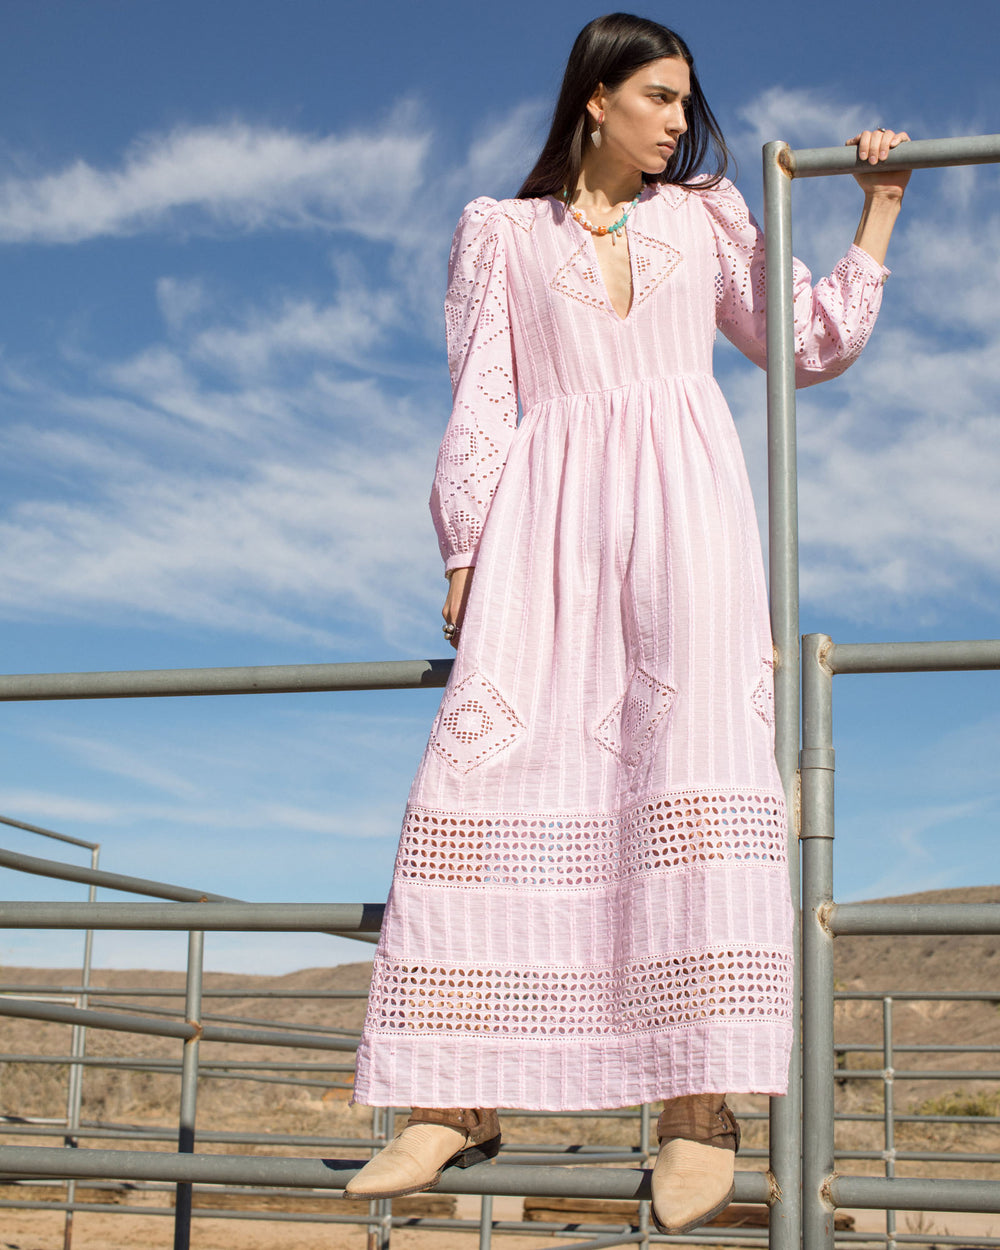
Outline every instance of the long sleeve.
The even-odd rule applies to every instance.
[[[858,357],[871,331],[880,308],[883,284],[890,271],[853,244],[829,276],[813,285],[809,270],[796,259],[793,270],[794,337],[797,387],[808,386],[841,373]],[[727,181],[701,194],[714,229],[719,266],[717,278],[717,324],[728,339],[754,363],[766,368],[764,235],[736,188]]]
[[[463,213],[452,242],[445,310],[448,351],[453,393],[452,414],[439,452],[430,504],[442,554],[448,569],[474,565],[482,530],[517,424],[517,391],[508,302],[505,256],[501,234],[502,214],[494,200],[483,197],[470,203]]]

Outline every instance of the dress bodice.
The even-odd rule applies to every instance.
[[[610,302],[591,237],[555,198],[472,201],[463,213],[452,246],[445,310],[454,398],[452,419],[442,445],[431,506],[448,567],[474,563],[476,546],[519,418],[540,404],[657,382],[710,375],[717,327],[756,364],[765,366],[764,236],[732,182],[725,181],[714,187],[649,184],[628,221],[627,234],[634,295],[627,318],[620,317]],[[877,315],[886,269],[854,245],[830,275],[814,285],[806,267],[795,261],[793,289],[797,383],[804,386],[842,372],[860,352]]]

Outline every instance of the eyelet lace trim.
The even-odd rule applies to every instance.
[[[571,968],[447,965],[380,957],[376,961],[369,1002],[368,1029],[420,1033],[431,1031],[529,1036],[555,1042],[568,1035],[589,1036],[653,1031],[723,1018],[769,1020],[787,1018],[791,990],[792,960],[789,954],[752,946],[719,946],[607,967]]]
[[[757,861],[780,865],[786,861],[786,824],[783,797],[767,791],[745,790],[737,792],[696,791],[654,798],[613,815],[528,815],[498,812],[459,815],[411,806],[407,811],[395,872],[403,879],[458,886],[579,888],[604,886],[645,873],[730,861]]]

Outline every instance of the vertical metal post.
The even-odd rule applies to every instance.
[[[640,1137],[639,1146],[641,1154],[641,1159],[644,1166],[648,1163],[650,1151],[651,1123],[651,1105],[647,1103],[640,1107]],[[642,1237],[639,1243],[641,1250],[649,1250],[649,1243],[651,1219],[650,1214],[651,1203],[647,1201],[639,1201],[639,1231]]]
[[[377,1219],[377,1223],[368,1224],[366,1242],[367,1250],[390,1250],[392,1219],[391,1199],[376,1199],[369,1202],[369,1216]],[[391,1107],[382,1108],[372,1107],[372,1137],[381,1144],[372,1149],[372,1157],[392,1138],[395,1116],[395,1109]]]
[[[82,1108],[82,1089],[84,1066],[79,1062],[70,1062],[67,1095],[67,1131],[63,1143],[68,1147],[76,1147]],[[84,991],[78,999],[78,1007],[87,1008],[90,999],[86,993],[90,983],[94,930],[87,929],[84,936],[84,949],[81,973],[81,985]],[[71,1250],[76,1192],[76,1181],[71,1179],[66,1182],[66,1196],[67,1208],[64,1224],[63,1250]],[[81,1060],[86,1054],[86,1026],[73,1025],[71,1036],[71,1056],[73,1060]],[[99,846],[92,846],[91,851],[91,868],[96,871],[99,867]],[[94,903],[97,897],[97,886],[91,885],[88,891],[88,901]]]
[[[480,1199],[480,1225],[478,1250],[491,1250],[492,1236],[493,1195],[482,1195]]]
[[[803,933],[802,937],[803,991],[802,1025],[804,1065],[803,1094],[803,1181],[802,1250],[834,1250],[834,1210],[825,1189],[834,1170],[834,1016],[833,937],[825,922],[826,909],[832,901],[834,816],[834,759],[832,731],[832,672],[823,659],[832,641],[826,635],[814,634],[803,638],[803,745],[801,757],[802,805]]]
[[[189,936],[186,987],[185,1015],[188,1022],[197,1026],[198,1031],[193,1038],[185,1040],[182,1063],[178,1143],[178,1153],[194,1153],[198,1075],[198,1050],[199,1046],[204,946],[204,932],[190,931]],[[174,1250],[189,1250],[192,1209],[192,1183],[180,1182],[176,1186],[175,1207]]]
[[[895,1178],[894,1101],[893,1010],[893,1001],[890,995],[883,998],[883,1069],[884,1129],[884,1169],[886,1178]],[[886,1214],[886,1240],[887,1250],[893,1250],[896,1245],[896,1211],[887,1207]]]
[[[788,852],[791,896],[796,915],[799,895],[798,830],[799,667],[798,539],[793,324],[792,299],[791,180],[779,161],[788,144],[773,141],[763,148],[766,249],[768,466],[769,506],[769,566],[771,623],[775,654],[776,759],[785,793],[788,815]],[[769,1235],[770,1250],[797,1250],[800,1244],[801,1130],[801,1055],[797,1041],[792,1047],[787,1097],[770,1100],[769,1166],[777,1200],[771,1205]],[[793,1020],[797,1020],[801,976],[796,958],[793,985]],[[798,923],[796,919],[795,946],[798,950]]]

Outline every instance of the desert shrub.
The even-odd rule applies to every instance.
[[[914,1107],[915,1114],[928,1115],[942,1115],[980,1117],[991,1117],[1000,1116],[1000,1091],[986,1091],[968,1092],[960,1089],[950,1093],[926,1100]]]

